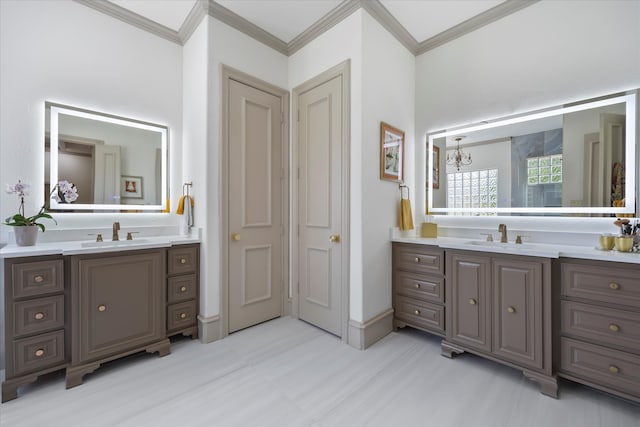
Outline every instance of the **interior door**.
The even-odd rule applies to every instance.
[[[94,203],[101,204],[120,204],[120,146],[116,145],[103,145],[95,144],[94,163]]]
[[[229,288],[228,294],[229,332],[233,332],[282,315],[283,258],[283,242],[284,230],[282,210],[282,182],[283,176],[282,153],[282,101],[279,97],[231,79],[229,85],[229,166],[228,189],[229,198],[228,215],[229,245],[228,266]]]
[[[298,100],[298,212],[299,238],[298,242],[299,318],[341,337],[341,321],[343,305],[341,277],[342,273],[342,202],[344,181],[342,162],[342,81],[343,77],[339,75],[300,94]]]

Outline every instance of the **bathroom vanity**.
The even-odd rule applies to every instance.
[[[610,254],[587,248],[563,250],[561,246],[496,244],[452,238],[396,238],[393,243],[393,288],[394,328],[409,326],[444,337],[441,346],[443,355],[450,358],[455,354],[469,352],[521,370],[525,376],[537,382],[543,394],[558,397],[557,377],[563,377],[640,403],[640,254]]]
[[[45,244],[33,248],[34,253],[59,252],[48,255],[8,254],[4,247],[4,292],[6,375],[2,387],[2,402],[14,399],[20,386],[33,382],[41,375],[66,368],[66,387],[70,388],[82,384],[83,376],[98,368],[101,364],[136,352],[145,351],[165,356],[170,353],[170,336],[180,334],[198,338],[197,318],[199,275],[199,244],[187,239],[179,243],[164,239],[149,239],[140,245],[105,242],[103,246],[91,245],[83,249],[79,243],[67,242],[54,249],[55,245]]]

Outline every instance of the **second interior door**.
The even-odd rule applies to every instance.
[[[282,101],[280,97],[234,80],[229,81],[229,167],[228,196],[229,263],[228,268],[229,286],[228,293],[229,333],[233,332],[282,315],[283,251],[282,179],[283,175],[282,154]]]

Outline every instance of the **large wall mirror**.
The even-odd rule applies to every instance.
[[[540,215],[579,214],[596,216],[634,214],[636,210],[636,111],[637,91],[624,93],[451,130],[432,133],[428,137],[427,160],[427,200],[429,213],[444,213],[456,215]]]
[[[45,108],[45,193],[50,202],[50,209],[68,212],[106,211],[119,212],[143,212],[164,210],[168,194],[168,127],[68,106],[47,102]],[[65,181],[74,185],[73,195],[65,197],[61,190]]]

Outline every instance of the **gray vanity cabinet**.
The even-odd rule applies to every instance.
[[[171,248],[167,251],[168,255],[167,273],[168,277],[167,290],[167,336],[171,336],[176,334],[189,335],[194,339],[198,337],[197,315],[198,309],[199,267],[199,245],[184,245],[179,247]]]
[[[5,336],[5,378],[2,384],[2,402],[16,398],[18,387],[35,381],[40,375],[65,368],[68,358],[65,339],[67,323],[65,308],[64,264],[61,256],[44,256],[40,257],[15,258],[4,260]]]
[[[166,252],[163,248],[105,254],[70,256],[72,321],[72,352],[71,365],[67,370],[67,389],[82,383],[83,376],[99,367],[101,363],[138,351],[159,352],[161,356],[169,353],[169,341],[165,336],[165,300],[166,278],[165,274]]]
[[[468,351],[523,370],[524,375],[538,382],[544,394],[557,398],[557,382],[552,370],[551,338],[551,260],[530,257],[479,253],[452,250],[447,252],[446,265],[447,289],[447,338],[442,343],[442,354],[447,356]]]
[[[559,375],[640,403],[640,266],[636,265],[619,263],[562,259],[560,265],[561,294],[560,299],[560,335],[558,348],[560,362]]]

